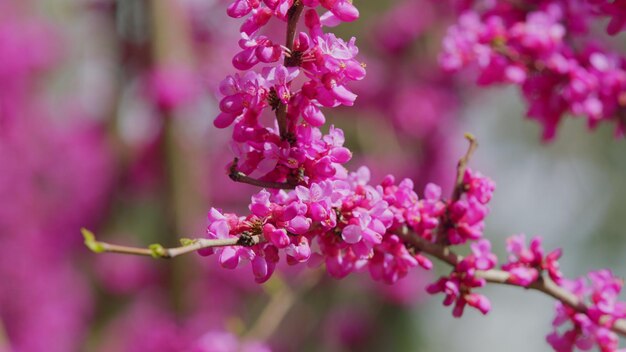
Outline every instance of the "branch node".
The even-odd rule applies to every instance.
[[[291,182],[279,182],[265,181],[252,178],[237,170],[238,158],[235,158],[229,169],[229,178],[236,182],[244,183],[260,187],[272,189],[294,189],[298,184]]]
[[[256,242],[254,238],[248,233],[242,233],[236,243],[238,245],[246,247],[250,247],[257,243]]]
[[[156,259],[163,258],[171,258],[166,249],[160,244],[152,244],[148,247],[151,253],[152,257]]]
[[[180,238],[179,241],[182,246],[189,246],[194,244],[198,242],[197,241],[196,239],[183,238]]]

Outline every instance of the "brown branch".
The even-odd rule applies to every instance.
[[[463,258],[452,251],[446,246],[430,242],[423,238],[416,235],[404,225],[401,230],[397,235],[407,243],[419,250],[437,258],[455,267]]]
[[[287,53],[291,53],[293,48],[295,35],[299,19],[304,7],[301,0],[295,0],[294,3],[288,11],[287,15],[288,19],[287,20],[286,43],[285,45]],[[294,136],[289,132],[287,124],[287,105],[281,102],[280,102],[276,109],[276,117],[279,128],[280,136],[282,140],[288,140],[292,145],[294,141]],[[284,61],[284,66],[290,66],[294,64],[286,55]]]
[[[493,269],[485,271],[477,271],[476,276],[482,278],[491,283],[520,287],[536,290],[552,297],[557,300],[581,313],[586,313],[588,309],[584,302],[579,299],[574,294],[559,286],[547,277],[540,277],[527,287],[516,284],[509,281],[510,273],[501,270]],[[397,235],[408,244],[425,253],[437,258],[446,263],[454,267],[464,258],[455,253],[445,246],[430,242],[412,232],[408,228],[404,227]],[[626,338],[626,319],[620,319],[615,322],[611,328],[611,330]]]
[[[465,133],[465,137],[469,143],[468,148],[464,156],[458,160],[456,177],[453,192],[449,204],[459,201],[462,195],[466,190],[466,186],[464,180],[464,176],[469,162],[478,145],[476,138],[471,133]],[[443,216],[442,216],[440,224],[436,231],[437,235],[437,244],[442,245],[449,245],[447,231],[454,226],[453,222],[450,217],[449,209],[448,208]]]
[[[229,169],[229,176],[233,181],[243,183],[249,184],[255,186],[266,188],[277,189],[294,189],[298,184],[288,182],[282,183],[279,182],[265,181],[252,178],[237,170],[238,160],[239,159],[235,158]]]
[[[228,175],[233,181],[252,185],[265,188],[280,189],[294,189],[296,185],[289,183],[283,183],[267,181],[258,180],[245,175],[241,172],[237,171],[238,172],[232,172]]]
[[[148,248],[127,246],[112,244],[104,242],[96,241],[94,234],[88,230],[82,229],[81,231],[83,235],[85,245],[92,251],[96,253],[115,253],[136,255],[167,259],[197,251],[201,249],[238,245],[243,246],[251,246],[265,240],[259,235],[250,236],[243,236],[224,239],[187,239],[182,241],[185,245],[178,247],[166,248],[159,244],[151,244]]]
[[[295,35],[297,27],[298,22],[301,14],[304,8],[304,6],[301,0],[295,0],[294,3],[288,11],[287,16],[288,14],[288,20],[286,36],[286,45],[285,45],[289,52],[293,49]]]
[[[478,145],[476,138],[470,133],[466,133],[465,138],[469,141],[469,145],[465,155],[458,161],[457,167],[457,171],[455,184],[453,192],[451,199],[451,203],[459,200],[461,196],[465,191],[464,177],[467,165]]]

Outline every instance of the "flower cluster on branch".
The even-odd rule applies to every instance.
[[[433,269],[432,256],[452,266],[451,272],[427,287],[430,294],[444,293],[444,305],[454,305],[453,316],[461,317],[467,305],[485,314],[491,310],[490,299],[476,291],[490,282],[540,290],[558,300],[554,329],[547,340],[558,351],[570,351],[575,347],[587,349],[596,344],[603,351],[617,350],[617,334],[626,335],[626,303],[617,300],[623,284],[607,270],[589,273],[590,282],[565,279],[559,268],[560,249],[545,254],[539,237],[534,237],[527,248],[523,234],[507,240],[508,260],[497,270],[498,259],[482,232],[495,186],[491,179],[466,167],[477,143],[471,135],[468,153],[459,161],[455,187],[450,199],[443,196],[441,187],[430,182],[420,197],[409,178],[398,182],[390,175],[377,184],[370,183],[370,172],[365,166],[352,173],[343,166],[353,155],[344,145],[343,131],[331,126],[326,134],[320,128],[326,123],[322,109],[353,104],[356,98],[348,84],[365,77],[365,65],[358,61],[354,37],[347,42],[321,29],[358,18],[358,11],[349,0],[235,0],[228,9],[229,16],[237,18],[248,16],[241,28],[240,52],[233,57],[234,68],[244,71],[229,76],[221,83],[220,113],[213,122],[218,129],[233,126],[232,143],[235,159],[228,168],[232,179],[266,188],[252,196],[248,214],[242,216],[212,207],[208,215],[207,238],[186,241],[182,247],[167,249],[156,244],[145,250],[98,242],[86,231],[86,244],[96,252],[120,252],[168,258],[196,250],[202,255],[216,255],[224,268],[233,269],[249,261],[257,283],[267,282],[281,259],[290,264],[324,265],[331,276],[341,278],[358,271],[368,271],[373,279],[393,284],[414,268]],[[512,82],[521,84],[533,106],[530,110],[546,124],[546,137],[551,137],[561,115],[566,111],[587,113],[592,123],[613,117],[620,108],[619,88],[624,77],[621,61],[613,61],[605,51],[588,51],[585,61],[566,45],[566,30],[573,28],[571,8],[558,7],[561,1],[547,1],[528,7],[501,5],[483,14],[467,12],[450,32],[442,62],[449,68],[459,68],[475,60],[482,66],[481,83]],[[271,18],[286,22],[287,42],[280,46],[275,39],[259,34]],[[619,2],[603,4],[589,1],[589,6],[600,6],[600,13],[614,15],[610,28],[613,33],[623,20],[615,12]],[[468,244],[472,252],[463,258],[452,250]],[[303,12],[307,32],[297,32],[298,19]],[[598,82],[605,79],[612,74],[614,86],[601,86]],[[263,115],[271,110],[276,116],[269,125]]]
[[[543,0],[523,2],[494,1],[487,4],[477,1],[465,1],[458,22],[450,28],[444,42],[440,61],[443,68],[454,72],[471,65],[479,67],[478,85],[511,84],[519,86],[528,105],[527,115],[543,124],[543,138],[549,140],[554,138],[559,123],[566,114],[585,116],[591,129],[601,122],[610,120],[616,124],[616,135],[623,135],[626,124],[626,57],[621,53],[589,37],[596,22],[608,16],[612,18],[607,30],[612,35],[624,30],[626,5],[625,1],[583,0]]]

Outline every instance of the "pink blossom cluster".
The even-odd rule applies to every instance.
[[[409,267],[415,267],[422,261],[426,267],[432,266],[423,257],[410,253],[397,236],[387,230],[406,221],[400,210],[390,205],[388,201],[404,201],[414,206],[416,211],[417,196],[412,189],[412,184],[408,179],[399,186],[391,185],[374,187],[368,184],[370,171],[362,167],[358,172],[352,173],[343,179],[328,180],[313,184],[309,187],[301,186],[290,192],[280,191],[271,193],[264,190],[253,196],[249,207],[251,214],[246,217],[238,217],[233,214],[223,214],[213,208],[209,214],[208,238],[225,238],[247,236],[262,236],[266,241],[249,247],[231,246],[217,249],[222,266],[233,269],[243,260],[250,260],[257,281],[264,282],[270,277],[279,259],[280,250],[290,265],[309,261],[313,263],[324,261],[328,271],[333,277],[341,278],[356,270],[369,266],[370,272],[374,278],[392,282],[405,275]]]
[[[436,242],[446,238],[437,230],[449,227],[458,228],[468,225],[466,216],[447,218],[448,209],[459,208],[458,203],[466,201],[465,197],[447,207],[439,186],[432,184],[426,186],[424,197],[420,199],[414,189],[412,181],[406,179],[397,184],[392,176],[388,176],[377,186],[369,185],[369,170],[364,167],[346,177],[314,183],[310,187],[298,186],[292,191],[262,191],[253,196],[249,207],[250,215],[243,217],[211,209],[208,219],[208,239],[240,238],[239,245],[205,249],[201,254],[218,253],[221,266],[232,269],[249,260],[257,282],[264,282],[271,276],[281,255],[292,265],[307,262],[313,266],[323,261],[332,277],[341,278],[355,271],[367,269],[373,279],[393,283],[407,274],[411,268],[420,266],[428,270],[432,268],[430,260],[406,243],[401,234],[407,228],[426,241]],[[457,285],[465,290],[483,285],[474,283],[473,271],[492,269],[496,262],[488,241],[480,238],[482,233],[477,229],[469,240],[481,240],[472,244],[474,253],[459,263],[453,276],[461,278]],[[474,199],[478,194],[484,202],[491,198],[493,182],[468,170],[466,179],[474,185],[467,184],[467,199]],[[486,213],[482,202],[468,202],[464,209],[466,213]],[[482,298],[474,304],[484,307],[487,303]],[[255,236],[262,239],[260,243],[249,242]],[[474,302],[475,296],[470,295],[467,302]]]
[[[501,268],[510,274],[509,282],[526,287],[537,280],[543,270],[546,270],[551,279],[556,283],[560,283],[563,277],[562,273],[560,272],[558,260],[561,255],[561,250],[557,249],[545,255],[542,246],[542,239],[537,236],[533,237],[530,242],[528,249],[525,244],[525,236],[522,234],[513,236],[507,239],[507,244],[506,248],[509,255],[508,261]]]
[[[484,220],[489,210],[486,204],[490,201],[495,188],[495,183],[490,179],[472,171],[468,168],[464,174],[463,183],[464,187],[462,195],[458,200],[454,200],[447,206],[446,215],[446,221],[449,223],[444,224],[441,236],[445,236],[446,241],[450,244],[456,245],[465,243],[470,240],[478,240],[483,236]]]
[[[553,321],[554,331],[546,337],[548,342],[557,352],[571,351],[575,348],[583,350],[588,350],[595,346],[602,352],[624,351],[624,349],[618,349],[618,336],[610,330],[617,320],[626,318],[626,302],[619,301],[618,297],[623,287],[623,280],[614,276],[610,270],[591,271],[587,276],[588,280],[583,277],[575,280],[565,280],[563,286],[576,295],[579,300],[589,305],[585,314],[559,302],[556,303],[556,315]]]
[[[320,6],[329,11],[323,16],[325,21],[332,24],[342,21],[349,22],[358,18],[359,12],[350,0],[251,0],[236,0],[228,7],[227,14],[234,18],[248,17],[241,28],[241,32],[249,33],[254,32],[265,25],[273,16],[286,21],[289,13],[295,3],[300,3],[306,7],[315,8]]]
[[[346,85],[365,77],[364,65],[355,59],[358,52],[353,39],[347,42],[322,32],[322,27],[354,19],[358,13],[349,1],[278,1],[236,0],[227,10],[231,17],[248,17],[241,29],[240,51],[233,60],[233,65],[242,72],[227,77],[220,86],[220,113],[213,123],[220,129],[233,125],[232,143],[236,158],[230,168],[231,179],[267,187],[251,197],[248,215],[242,216],[212,208],[208,215],[207,238],[237,244],[201,249],[201,255],[217,255],[221,266],[232,270],[249,262],[256,281],[262,283],[269,279],[281,260],[290,265],[305,263],[312,267],[323,263],[331,277],[342,278],[354,272],[367,271],[374,280],[393,284],[417,266],[430,270],[434,265],[423,253],[424,248],[441,248],[445,252],[437,256],[453,265],[452,272],[430,285],[427,290],[431,294],[444,293],[444,305],[454,305],[453,316],[460,317],[467,305],[485,314],[492,308],[488,298],[474,291],[486,284],[498,261],[489,241],[483,237],[484,222],[495,187],[492,180],[459,164],[459,177],[451,199],[444,199],[439,185],[427,184],[422,198],[415,193],[413,181],[406,179],[398,183],[393,176],[387,176],[378,185],[370,184],[370,171],[365,166],[350,174],[343,166],[353,155],[344,145],[343,131],[333,127],[324,135],[319,128],[326,122],[321,108],[353,105],[356,96]],[[451,29],[442,60],[446,68],[457,69],[475,61],[482,65],[481,83],[514,82],[530,88],[552,76],[548,71],[560,65],[559,78],[582,72],[578,54],[569,51],[564,37],[572,18],[558,0],[523,9],[507,5],[499,6],[483,15],[470,11],[462,16],[460,25]],[[543,271],[558,285],[579,295],[562,277],[558,263],[560,249],[545,255],[538,237],[526,248],[522,235],[508,241],[509,260],[497,274],[511,284],[525,287],[544,279]],[[598,335],[598,325],[606,329],[617,319],[622,319],[622,304],[615,300],[621,286],[600,284],[600,279],[592,278],[594,291],[588,311],[571,309],[572,315],[581,314],[592,323],[586,324]],[[609,105],[607,96],[577,82],[557,92],[569,104],[563,111],[584,111],[593,106],[593,98]],[[283,47],[267,36],[257,34],[272,16],[287,22],[288,43]],[[445,251],[448,247],[468,244],[472,252],[464,257]],[[314,7],[305,11],[304,20],[309,33],[295,33],[297,21],[304,7]],[[268,125],[264,112],[275,111],[276,122]],[[319,17],[314,8],[318,4],[330,11]],[[550,98],[542,90],[536,100]],[[601,347],[607,343],[604,339],[594,338]],[[536,105],[552,108],[551,102]],[[583,331],[577,324],[575,334]]]
[[[453,315],[460,318],[466,305],[473,307],[485,314],[490,310],[490,302],[485,296],[471,292],[471,289],[483,287],[487,282],[483,279],[475,276],[476,270],[488,270],[494,268],[497,262],[497,256],[491,252],[491,245],[489,241],[483,238],[484,219],[488,212],[487,203],[491,200],[495,187],[495,182],[468,168],[463,175],[461,194],[450,202],[443,202],[444,206],[441,211],[435,213],[440,217],[437,221],[437,226],[425,232],[423,237],[440,244],[460,245],[469,242],[472,253],[457,263],[449,275],[441,278],[436,282],[426,288],[430,294],[442,293],[446,295],[443,303],[447,306],[455,303]]]
[[[613,34],[623,27],[624,21],[623,2],[552,0],[544,0],[521,6],[504,1],[495,1],[486,6],[468,6],[460,16],[457,23],[450,28],[443,44],[440,63],[444,69],[455,71],[471,65],[479,66],[478,85],[511,84],[519,86],[528,105],[527,115],[543,124],[543,138],[547,140],[554,138],[558,124],[566,114],[586,116],[589,128],[593,128],[603,121],[612,121],[616,123],[616,133],[622,136],[626,122],[626,59],[622,53],[605,48],[595,40],[588,39],[588,34],[592,34],[593,22],[601,14],[614,16],[608,31]]]
[[[486,312],[489,304],[485,297],[469,293],[471,288],[483,286],[484,282],[473,275],[476,270],[488,270],[497,263],[487,240],[481,239],[488,204],[495,187],[493,181],[468,169],[463,175],[462,184],[454,199],[448,202],[442,199],[441,188],[433,184],[427,184],[422,200],[415,192],[413,182],[407,179],[397,184],[392,176],[387,176],[377,187],[369,184],[369,171],[366,167],[350,174],[340,165],[350,160],[351,152],[343,146],[344,139],[341,130],[332,127],[325,137],[318,128],[326,121],[318,108],[352,104],[356,96],[343,83],[364,78],[365,71],[355,57],[358,52],[353,39],[347,43],[330,34],[322,34],[321,27],[329,17],[343,18],[332,10],[320,18],[312,8],[304,16],[309,33],[299,33],[283,53],[268,37],[254,37],[255,32],[267,21],[252,21],[261,24],[250,29],[249,22],[264,11],[290,23],[299,6],[309,6],[307,2],[289,2],[286,11],[281,5],[264,7],[260,2],[236,1],[229,8],[229,16],[238,17],[253,13],[242,29],[241,52],[236,55],[233,64],[237,69],[250,69],[259,63],[272,63],[284,56],[284,65],[279,64],[227,77],[220,86],[220,114],[215,120],[216,127],[225,128],[234,123],[233,143],[237,158],[233,167],[251,177],[262,181],[281,182],[295,185],[294,191],[264,190],[253,196],[249,208],[250,214],[243,217],[211,209],[208,218],[208,239],[238,238],[238,245],[202,250],[201,255],[218,253],[221,266],[233,269],[243,262],[250,262],[257,282],[264,282],[271,276],[282,254],[289,264],[308,262],[313,265],[323,261],[332,277],[342,278],[355,271],[368,269],[374,279],[392,283],[405,276],[411,268],[421,266],[431,270],[432,262],[400,238],[403,231],[411,231],[426,241],[456,245],[471,242],[475,253],[461,261],[450,276],[459,293],[456,311],[459,316],[466,302]],[[274,128],[264,127],[260,122],[262,113],[268,107],[275,111],[279,126]],[[299,90],[293,88],[301,71],[307,78]],[[280,109],[286,108],[287,124],[280,127]]]
[[[345,172],[341,165],[350,160],[351,152],[343,146],[344,139],[342,130],[332,128],[325,136],[319,129],[326,121],[320,108],[353,104],[357,96],[346,86],[349,82],[362,79],[365,75],[364,65],[357,61],[358,48],[354,45],[354,37],[348,43],[332,34],[322,34],[321,26],[329,22],[353,20],[348,14],[359,15],[349,1],[279,1],[236,1],[229,8],[229,16],[240,17],[253,12],[242,27],[241,52],[234,56],[233,63],[236,69],[247,70],[259,63],[274,63],[284,57],[284,64],[263,67],[260,72],[252,71],[228,76],[220,85],[221,100],[219,105],[221,112],[214,121],[215,127],[224,128],[234,124],[232,146],[238,159],[237,169],[246,175],[261,180],[296,184],[320,181]],[[310,33],[300,32],[287,47],[280,46],[264,36],[255,36],[258,31],[267,21],[259,21],[257,16],[274,16],[287,21],[287,10],[305,7],[313,7],[305,12],[305,21]],[[278,121],[278,126],[264,126],[262,113],[270,109],[283,116],[283,121]],[[314,8],[320,5],[330,10],[320,18]],[[250,21],[256,24],[252,29],[249,25]]]
[[[491,243],[486,239],[482,239],[471,244],[472,253],[466,257],[457,265],[449,276],[441,278],[436,282],[427,287],[427,291],[432,294],[439,293],[445,293],[445,298],[443,303],[446,307],[454,303],[453,316],[458,317],[462,316],[465,306],[468,305],[477,309],[483,314],[487,314],[491,308],[490,302],[486,296],[472,292],[471,289],[483,287],[486,283],[485,279],[475,276],[477,270],[488,270],[494,268],[497,262],[497,257],[491,251]]]

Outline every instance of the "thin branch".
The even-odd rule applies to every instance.
[[[251,246],[259,243],[265,240],[260,236],[256,235],[252,236],[245,236],[223,239],[189,239],[183,240],[184,245],[179,247],[166,248],[159,244],[151,244],[148,248],[142,247],[135,247],[112,244],[104,242],[97,241],[94,234],[88,230],[82,229],[81,231],[83,235],[85,245],[92,251],[96,253],[115,253],[136,255],[167,259],[197,251],[202,249],[237,245],[244,246]]]
[[[229,176],[233,181],[252,185],[265,188],[278,189],[295,189],[296,184],[288,182],[284,183],[260,180],[252,178],[237,170],[238,160],[236,157],[230,167]]]
[[[471,133],[465,133],[465,137],[469,143],[468,148],[464,156],[458,160],[457,169],[455,182],[452,195],[449,204],[459,201],[462,195],[466,190],[466,185],[464,181],[464,176],[469,162],[478,145],[476,138]],[[437,235],[437,244],[442,245],[449,245],[448,236],[448,230],[454,226],[453,222],[450,217],[450,211],[448,208],[441,218],[440,224],[436,231]]]
[[[288,11],[287,16],[288,14],[288,20],[286,36],[286,45],[285,45],[289,53],[293,48],[295,35],[297,27],[298,22],[301,14],[304,8],[304,6],[301,0],[295,0],[293,5]]]
[[[265,188],[278,189],[294,189],[296,185],[289,183],[283,183],[267,181],[258,180],[245,175],[241,172],[237,171],[236,172],[232,172],[228,175],[233,181],[252,185]]]
[[[403,226],[401,230],[397,235],[407,243],[419,250],[437,258],[455,267],[463,258],[452,251],[451,251],[449,247],[435,243],[430,242],[427,240],[414,234],[407,226]]]
[[[291,53],[293,48],[295,35],[299,19],[304,7],[304,6],[301,0],[295,0],[294,3],[288,11],[287,15],[288,19],[286,37],[285,52]],[[293,136],[288,130],[287,121],[287,105],[281,102],[280,102],[276,110],[276,117],[279,128],[281,139],[289,141],[292,145],[295,140]],[[290,66],[291,60],[285,55],[284,64],[286,66]]]
[[[455,202],[459,200],[461,196],[465,191],[464,177],[467,165],[478,145],[476,138],[470,133],[466,133],[465,136],[469,143],[469,145],[465,155],[458,161],[456,179],[454,188],[453,193],[451,198],[451,202]]]
[[[584,302],[579,299],[574,294],[559,286],[547,277],[540,277],[534,282],[527,287],[516,284],[509,281],[510,275],[508,272],[493,269],[485,271],[477,271],[476,276],[482,278],[491,283],[508,285],[536,290],[548,295],[581,313],[586,313],[588,309]],[[438,259],[454,267],[464,258],[455,253],[445,246],[430,242],[423,238],[418,236],[405,227],[398,234],[404,241],[417,249]],[[615,322],[610,329],[622,336],[626,337],[626,319],[620,319]]]

